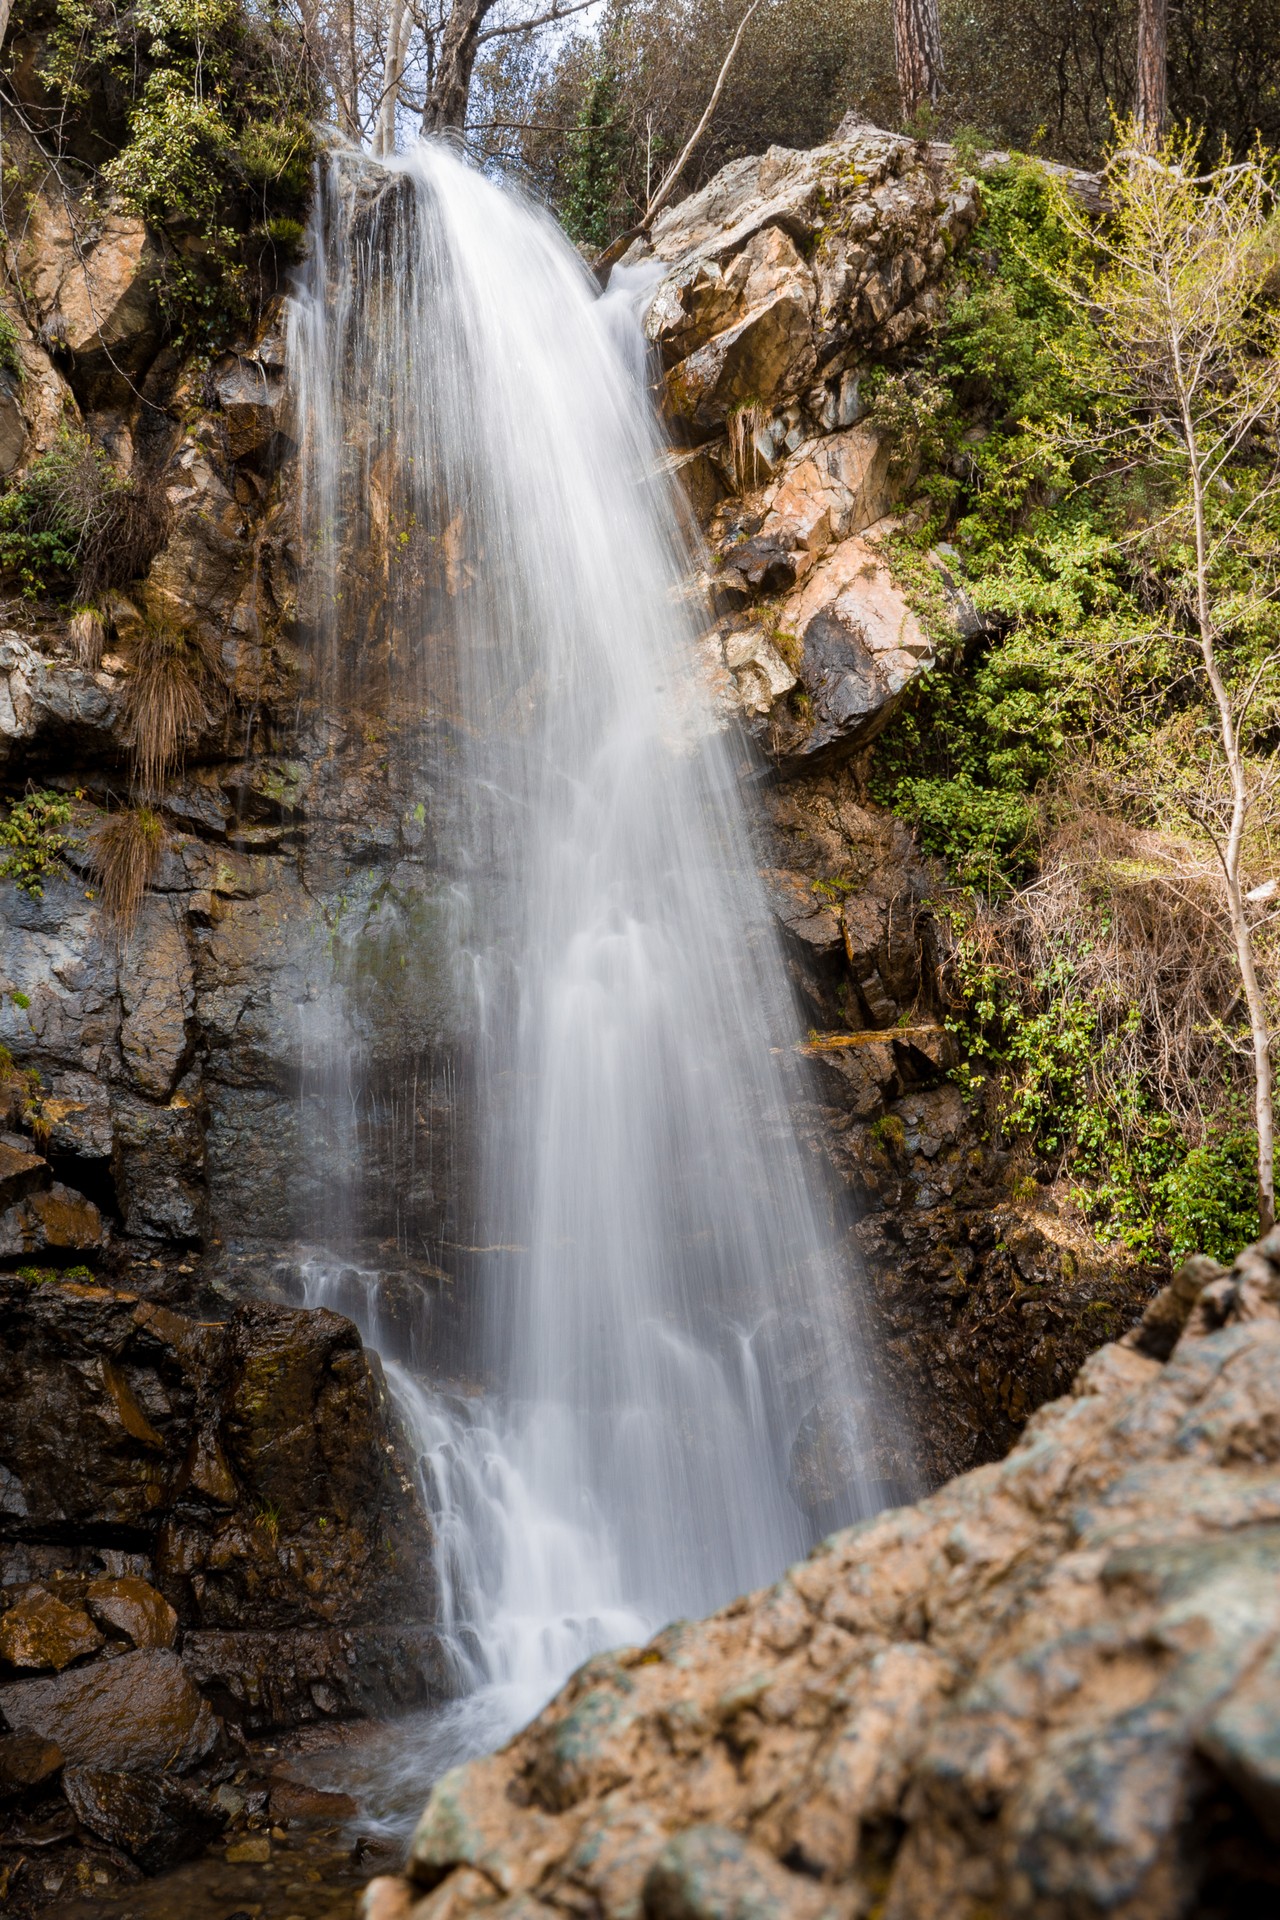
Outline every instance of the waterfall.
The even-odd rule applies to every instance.
[[[413,763],[415,728],[447,735],[421,805],[438,846],[458,1028],[466,1034],[466,1370],[485,1390],[469,1397],[390,1369],[437,1523],[444,1620],[461,1694],[437,1760],[495,1741],[533,1712],[581,1658],[770,1580],[811,1545],[814,1526],[793,1491],[793,1445],[803,1433],[844,1476],[824,1515],[848,1521],[882,1503],[867,1425],[871,1389],[854,1279],[837,1254],[828,1201],[797,1133],[799,1020],[748,829],[744,742],[716,711],[699,659],[709,616],[647,394],[632,283],[604,297],[552,221],[439,146],[425,144],[385,167],[337,156],[319,195],[306,278],[292,305],[291,354],[298,399],[308,604],[328,700],[339,714],[381,700],[391,750]],[[323,1261],[309,1279],[310,1300],[335,1298]],[[333,1068],[346,1100],[351,1062]]]

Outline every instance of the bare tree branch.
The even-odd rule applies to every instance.
[[[524,33],[567,18],[602,3],[602,0],[574,0],[574,4],[567,5],[555,4],[547,11],[537,16],[512,24],[500,25],[488,28],[477,35],[476,42],[477,46],[499,37]]]

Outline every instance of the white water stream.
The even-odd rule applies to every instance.
[[[382,175],[358,160],[336,160],[317,212],[309,277],[291,316],[314,599],[335,679],[379,637],[344,625],[352,539],[376,536],[404,568],[386,590],[395,713],[444,713],[454,731],[447,790],[432,797],[451,844],[450,919],[465,1026],[474,1039],[472,1251],[485,1250],[471,1362],[496,1388],[483,1399],[452,1397],[390,1367],[436,1520],[443,1620],[461,1699],[433,1722],[414,1780],[509,1734],[586,1656],[769,1580],[810,1545],[813,1528],[789,1487],[791,1447],[806,1417],[841,1429],[833,1457],[860,1459],[837,1502],[848,1519],[880,1504],[863,1425],[869,1388],[853,1278],[840,1268],[824,1201],[796,1134],[798,1018],[746,828],[741,745],[714,715],[696,663],[708,611],[685,587],[692,566],[645,390],[633,282],[601,299],[582,263],[549,219],[437,147],[421,146]],[[315,1264],[307,1282],[313,1304],[334,1299],[333,1268]]]

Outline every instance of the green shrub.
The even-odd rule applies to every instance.
[[[1237,1131],[1206,1141],[1178,1158],[1161,1179],[1156,1190],[1167,1230],[1170,1255],[1176,1261],[1195,1253],[1204,1253],[1229,1264],[1240,1249],[1258,1237],[1257,1192],[1257,1140],[1252,1131]]]
[[[19,333],[15,322],[9,314],[0,309],[0,369],[17,377],[22,378],[23,366],[19,350]]]
[[[72,819],[72,806],[66,796],[50,791],[34,792],[12,807],[6,820],[0,824],[0,845],[11,849],[0,863],[0,878],[13,880],[20,889],[37,898],[43,897],[44,880],[61,870],[63,854],[68,844],[67,828]]]
[[[171,336],[185,348],[217,346],[249,321],[285,247],[282,235],[269,235],[273,221],[296,224],[306,207],[320,99],[305,39],[271,8],[262,13],[242,0],[148,0],[135,10],[118,9],[113,0],[54,0],[54,18],[39,71],[45,88],[61,110],[45,135],[61,152],[74,146],[78,122],[88,123],[95,147],[108,144],[101,179],[117,201],[152,224],[161,253],[160,304]],[[266,230],[273,244],[246,259],[245,236]],[[49,0],[25,0],[31,14]]]

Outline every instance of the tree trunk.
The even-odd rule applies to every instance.
[[[1168,38],[1168,0],[1140,0],[1137,47],[1137,76],[1136,119],[1139,133],[1146,145],[1154,145],[1162,137],[1167,110]]]
[[[414,16],[405,0],[394,0],[387,26],[387,43],[384,65],[383,86],[373,143],[374,157],[385,158],[394,155],[397,111]]]
[[[943,65],[942,60],[939,0],[893,0],[897,73],[903,119],[909,122],[925,103],[936,105],[940,96]]]
[[[465,127],[471,81],[482,26],[497,0],[456,0],[440,39],[434,73],[423,110],[422,129],[425,134],[460,131]]]
[[[1249,809],[1248,778],[1230,698],[1217,662],[1215,629],[1211,610],[1204,474],[1201,467],[1194,419],[1184,394],[1181,404],[1183,433],[1191,474],[1194,514],[1197,620],[1202,658],[1218,714],[1220,734],[1231,787],[1232,805],[1227,841],[1219,848],[1230,920],[1248,1016],[1253,1057],[1254,1099],[1258,1147],[1257,1182],[1260,1235],[1268,1234],[1275,1224],[1274,1101],[1270,1032],[1265,1001],[1258,975],[1242,875],[1243,840]]]

